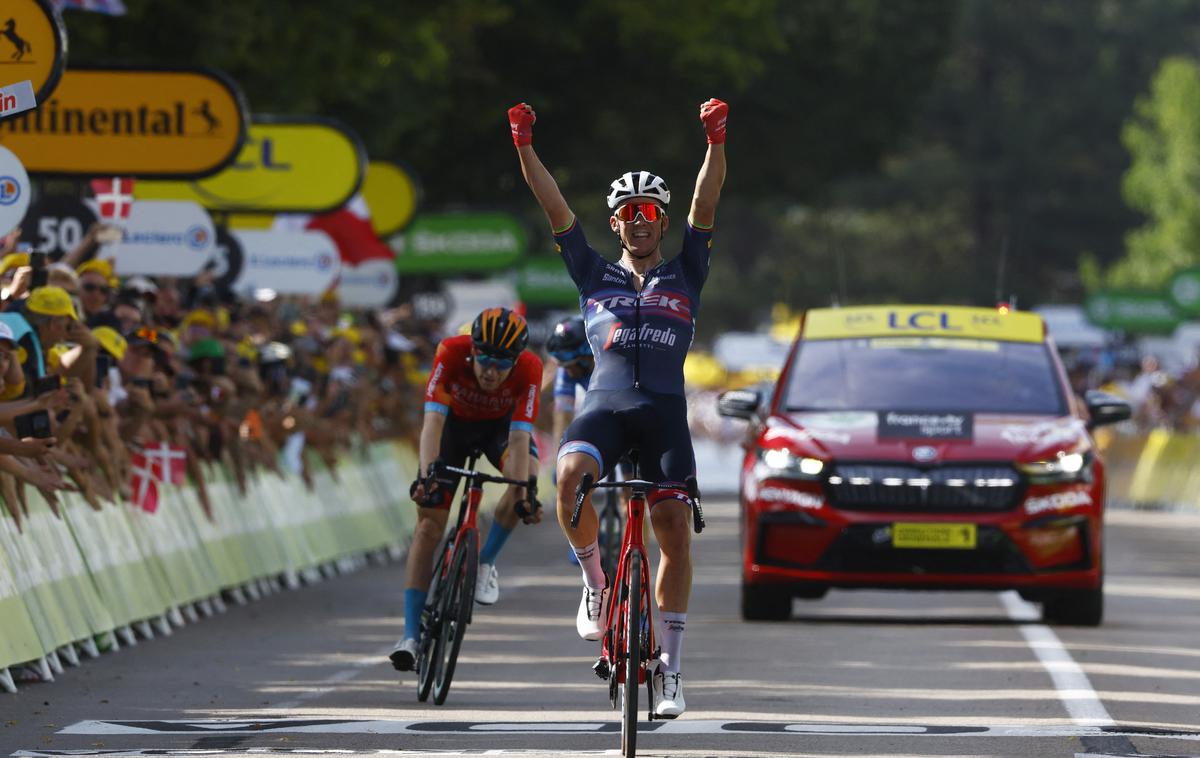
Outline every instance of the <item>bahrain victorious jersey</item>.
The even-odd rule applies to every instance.
[[[452,414],[456,418],[468,421],[494,420],[511,415],[511,430],[532,432],[538,415],[542,361],[528,350],[522,351],[508,377],[495,392],[486,392],[480,388],[471,365],[472,341],[470,334],[445,338],[438,346],[425,397],[425,411]]]
[[[617,390],[633,388],[678,395],[684,395],[683,365],[693,339],[700,293],[709,271],[712,231],[686,225],[681,254],[647,272],[642,292],[636,292],[631,272],[621,265],[606,261],[589,245],[577,220],[566,231],[555,235],[557,246],[580,293],[580,305],[595,360],[595,367],[588,390]]]

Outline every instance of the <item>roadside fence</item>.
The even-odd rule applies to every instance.
[[[161,487],[158,508],[153,514],[124,503],[106,504],[98,511],[74,493],[59,493],[61,519],[34,488],[26,488],[27,520],[20,526],[0,510],[0,688],[14,693],[18,683],[9,668],[25,663],[35,677],[49,681],[81,660],[161,635],[170,635],[173,628],[225,610],[225,599],[241,604],[281,590],[361,568],[370,560],[398,560],[415,522],[415,511],[407,501],[407,484],[416,468],[415,453],[407,443],[377,442],[346,456],[336,468],[336,478],[323,468],[314,474],[311,491],[296,474],[250,473],[245,497],[240,494],[232,472],[215,465],[205,472],[214,518],[207,519],[193,487]]]

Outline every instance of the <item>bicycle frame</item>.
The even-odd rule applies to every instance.
[[[652,606],[650,602],[648,557],[643,537],[643,525],[647,504],[647,493],[636,487],[633,494],[626,503],[626,526],[616,573],[611,585],[613,589],[606,599],[609,622],[609,627],[602,639],[602,656],[609,664],[610,676],[615,676],[618,684],[625,681],[624,667],[620,666],[621,651],[626,648],[625,625],[620,621],[625,617],[629,600],[624,590],[628,586],[630,557],[635,553],[640,553],[641,590],[646,638],[640,649],[643,659],[639,667],[639,684],[645,682],[647,663],[657,657],[652,616]]]

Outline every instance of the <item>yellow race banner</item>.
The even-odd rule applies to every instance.
[[[366,169],[365,149],[357,135],[347,127],[332,119],[317,117],[279,117],[254,115],[248,136],[235,162],[218,174],[195,181],[150,181],[137,184],[137,198],[144,199],[193,201],[212,211],[271,213],[321,213],[335,210],[349,201],[362,185]]]
[[[30,81],[37,101],[42,102],[53,92],[63,73],[66,62],[67,38],[60,15],[50,0],[5,0],[0,17],[0,86],[26,80]]]
[[[368,164],[365,181],[362,190],[363,197],[370,211],[372,227],[379,238],[385,239],[404,229],[412,219],[419,201],[419,187],[411,174],[399,165],[385,161],[372,161]]]
[[[71,69],[64,74],[53,95],[33,110],[0,122],[0,143],[18,155],[31,174],[75,176],[203,177],[219,171],[236,158],[244,140],[247,120],[243,97],[235,84],[221,73],[204,69]]]

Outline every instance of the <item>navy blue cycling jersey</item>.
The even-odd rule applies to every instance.
[[[566,369],[560,366],[556,372],[553,390],[553,395],[556,410],[574,412],[577,388],[581,387],[585,392],[589,387],[589,383],[592,376],[592,371],[573,378]]]
[[[589,245],[577,219],[567,231],[555,235],[557,246],[580,293],[580,306],[596,363],[589,390],[644,389],[660,393],[684,395],[683,364],[693,339],[700,294],[709,270],[712,231],[686,225],[681,253],[647,272],[641,293],[635,289],[631,272],[622,265],[606,261]]]

